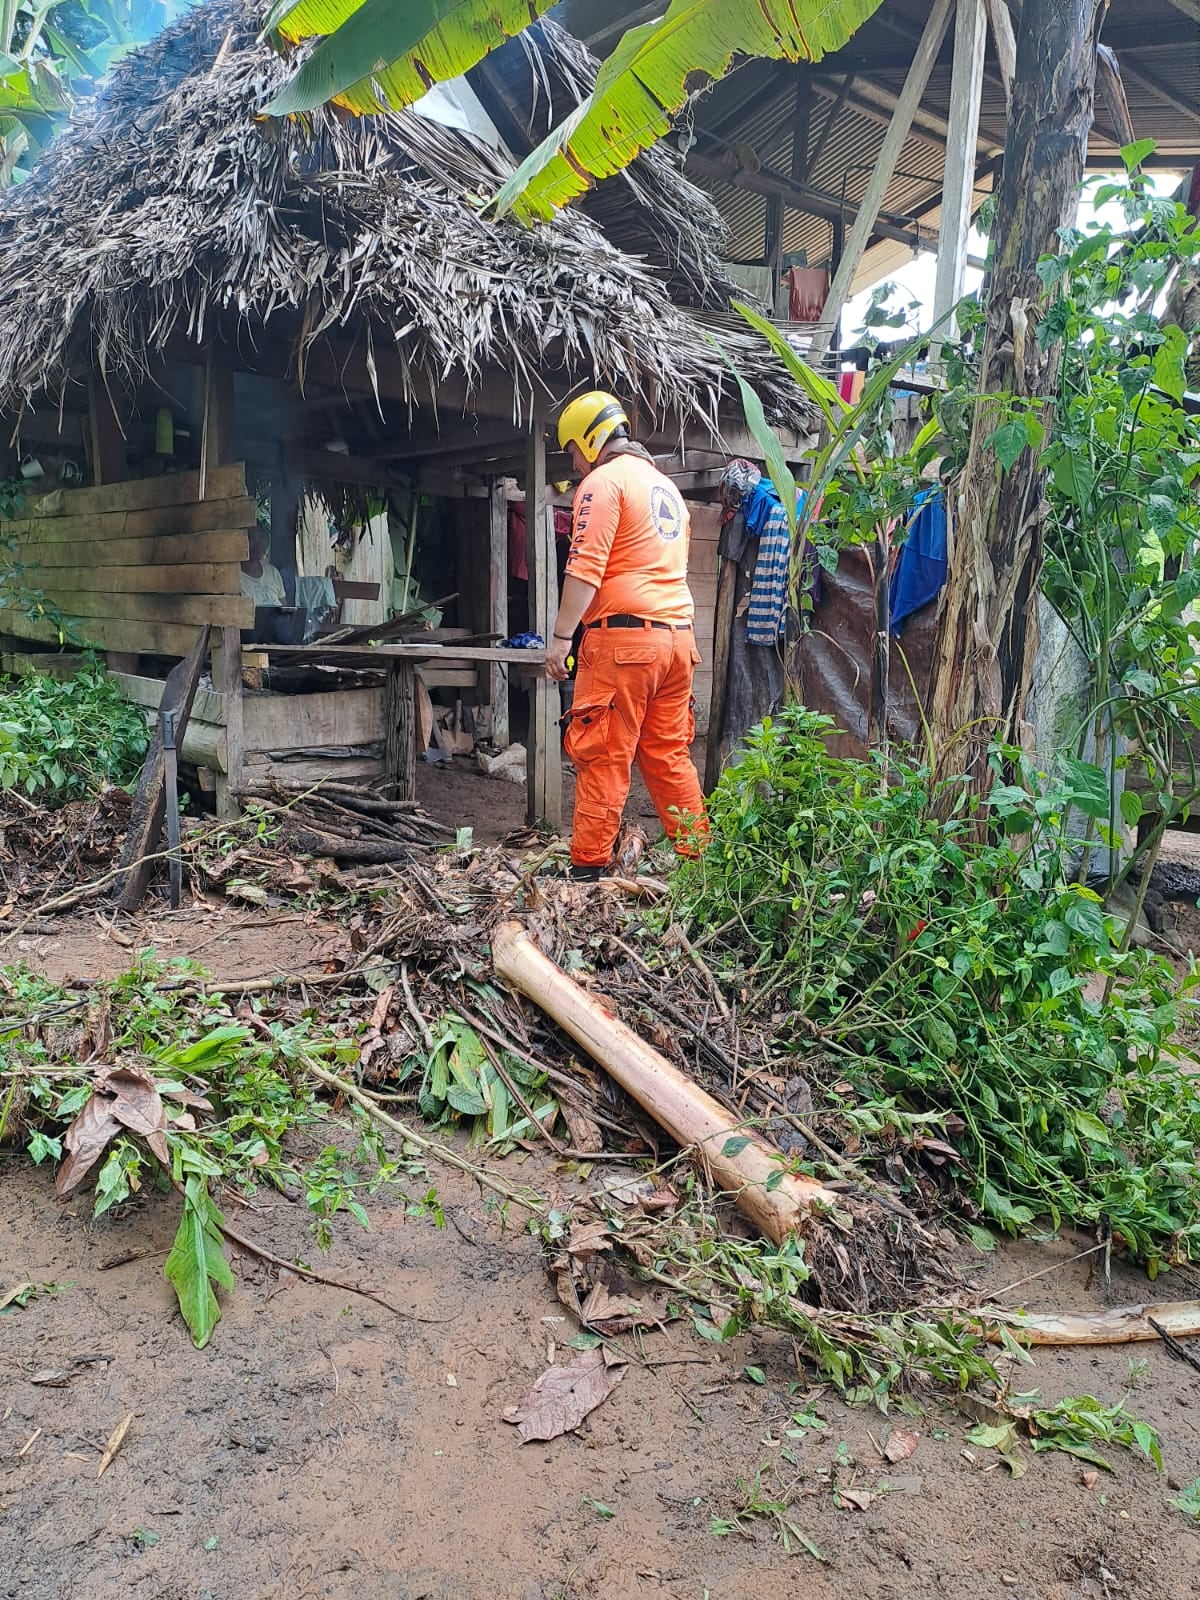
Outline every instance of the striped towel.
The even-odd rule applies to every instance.
[[[746,637],[749,644],[771,647],[776,645],[785,628],[789,593],[791,542],[786,511],[772,484],[764,477],[742,503],[747,533],[759,542],[747,616]],[[798,497],[798,508],[804,504],[801,493]]]

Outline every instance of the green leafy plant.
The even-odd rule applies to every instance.
[[[221,1248],[224,1219],[213,1198],[217,1184],[252,1193],[263,1184],[306,1197],[318,1246],[329,1248],[333,1218],[345,1211],[366,1227],[369,1219],[360,1197],[412,1176],[426,1176],[418,1163],[389,1156],[375,1127],[356,1111],[346,1118],[334,1118],[301,1068],[305,1061],[355,1060],[358,1049],[352,1038],[339,1039],[316,1017],[266,1022],[254,1030],[234,1019],[220,997],[202,998],[186,992],[195,975],[183,963],[167,968],[145,955],[121,978],[93,990],[93,1004],[103,1006],[109,1057],[140,1076],[141,1100],[151,1132],[125,1122],[96,1155],[95,1216],[114,1211],[142,1191],[173,1187],[182,1199],[181,1221],[165,1268],[197,1347],[206,1345],[220,1316],[217,1291],[234,1287]],[[79,1060],[79,1029],[66,1029],[60,1049],[54,1021],[77,1010],[78,1002],[48,981],[11,967],[4,973],[14,1015],[0,1019],[0,1102],[6,1106],[6,1136],[21,1139],[36,1159],[61,1156],[66,1133],[93,1097],[99,1068]],[[441,1220],[436,1193],[430,1188],[408,1203],[409,1211]]]
[[[799,1526],[795,1519],[794,1502],[803,1479],[798,1473],[788,1480],[775,1462],[767,1462],[757,1470],[752,1480],[737,1479],[737,1488],[742,1497],[742,1503],[734,1515],[728,1518],[712,1517],[709,1530],[717,1537],[728,1537],[732,1532],[751,1539],[753,1525],[758,1521],[770,1529],[772,1538],[788,1556],[804,1552],[820,1563],[825,1560],[818,1546]]]
[[[960,1159],[936,1169],[996,1225],[1017,1232],[1045,1215],[1109,1231],[1150,1267],[1200,1254],[1200,1091],[1176,1064],[1177,983],[1169,964],[1141,952],[1119,953],[1100,898],[1074,880],[1066,816],[1086,795],[1094,773],[1068,763],[1054,782],[1030,769],[1015,750],[996,757],[1020,770],[1024,784],[998,784],[990,795],[994,833],[980,842],[976,804],[962,784],[935,784],[926,770],[899,760],[854,762],[828,754],[829,721],[793,707],[751,733],[744,758],[724,775],[710,802],[711,843],[701,860],[682,864],[675,879],[675,913],[708,937],[708,953],[748,1011],[757,1005],[780,1015],[777,1048],[793,1051],[826,1089],[821,1120],[870,1113],[916,1168],[930,1131]],[[1094,973],[1112,980],[1107,1005],[1084,997],[1084,983]],[[904,1131],[903,1117],[932,1115],[938,1120]]]
[[[546,1075],[512,1053],[492,1048],[472,1026],[452,1012],[443,1019],[427,1061],[411,1061],[401,1076],[401,1081],[420,1067],[422,1074],[418,1101],[423,1115],[434,1125],[462,1120],[470,1123],[472,1142],[490,1141],[502,1151],[511,1150],[519,1140],[538,1137],[538,1127],[551,1128],[559,1115],[556,1100],[546,1092]]]
[[[544,217],[586,191],[592,181],[622,171],[636,156],[669,131],[671,117],[685,106],[699,80],[722,77],[737,54],[813,62],[840,48],[879,6],[876,0],[670,0],[661,19],[627,31],[600,70],[593,93],[531,154],[495,199],[499,214],[511,210],[526,222]],[[266,108],[275,115],[302,114],[330,99],[356,113],[403,108],[426,93],[430,82],[459,76],[551,9],[551,0],[436,0],[418,8],[396,6],[392,0],[278,0],[265,22],[284,46],[322,35],[289,84]]]
[[[91,661],[73,676],[62,680],[38,674],[22,678],[0,680],[0,789],[14,788],[54,805],[95,792],[105,785],[130,785],[135,781],[150,738],[146,721],[140,709],[125,700],[118,686],[97,661]]]
[[[1200,1522],[1200,1478],[1196,1478],[1191,1484],[1186,1486],[1180,1495],[1172,1502],[1174,1506],[1194,1521]]]

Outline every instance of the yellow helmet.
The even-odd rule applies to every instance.
[[[612,395],[602,391],[590,391],[569,402],[561,412],[558,422],[558,437],[560,448],[565,449],[571,441],[578,446],[588,463],[594,463],[600,452],[617,428],[630,426],[622,404]]]

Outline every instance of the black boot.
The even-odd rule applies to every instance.
[[[606,870],[603,866],[591,865],[583,865],[572,863],[570,869],[570,876],[573,881],[598,882],[604,875]]]

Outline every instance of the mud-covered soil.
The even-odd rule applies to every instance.
[[[1015,1386],[1119,1399],[1138,1359],[1130,1405],[1161,1432],[1168,1477],[1119,1450],[1111,1478],[1064,1455],[1029,1457],[1029,1471],[1015,1481],[992,1453],[966,1444],[972,1421],[935,1404],[916,1418],[847,1408],[811,1387],[787,1342],[768,1335],[714,1348],[680,1323],[645,1338],[645,1357],[575,1435],[524,1446],[502,1416],[573,1333],[545,1277],[539,1245],[512,1220],[507,1232],[467,1178],[434,1172],[447,1226],[406,1216],[398,1199],[374,1201],[372,1231],[341,1222],[331,1255],[318,1260],[302,1205],[260,1195],[261,1211],[233,1207],[238,1225],[282,1256],[380,1291],[408,1316],[396,1317],[373,1302],[235,1258],[236,1289],[208,1350],[193,1350],[161,1270],[177,1217],[172,1196],[149,1196],[116,1219],[91,1220],[86,1196],[60,1207],[49,1174],[8,1153],[0,1161],[6,1225],[0,1245],[0,1290],[21,1281],[61,1286],[0,1317],[0,1595],[32,1600],[325,1600],[627,1600],[785,1600],[863,1595],[878,1600],[1007,1593],[1030,1600],[1191,1600],[1200,1570],[1200,1531],[1171,1506],[1174,1488],[1200,1475],[1200,1375],[1153,1346],[1040,1355]],[[1055,1265],[1009,1301],[1079,1310],[1144,1296],[1145,1279],[1118,1271],[1108,1292],[1073,1255],[1087,1241],[1070,1239],[975,1258],[990,1289]],[[763,1521],[718,1538],[711,1523],[739,1510],[738,1483],[778,1457],[789,1416],[812,1400],[829,1429],[792,1442],[805,1482],[792,1519],[824,1556],[784,1553]],[[848,1451],[855,1485],[880,1492],[864,1510],[836,1509],[827,1473]],[[878,1446],[898,1422],[921,1435],[913,1456],[896,1467],[882,1462]],[[134,1418],[112,1466],[96,1479],[104,1443],[129,1412]],[[561,1179],[531,1159],[519,1175],[552,1193]],[[65,1388],[33,1383],[45,1371],[67,1374]],[[1159,1293],[1197,1293],[1197,1283],[1180,1279]],[[105,1263],[130,1251],[149,1252],[105,1271]]]

